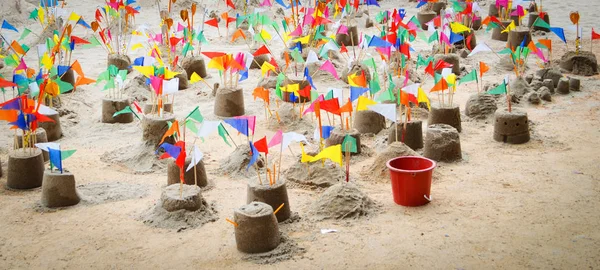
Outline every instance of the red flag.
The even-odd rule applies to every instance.
[[[600,39],[600,34],[596,33],[592,27],[592,35],[591,39],[593,40]]]
[[[75,43],[76,44],[90,44],[90,42],[81,38],[75,36],[71,36],[71,41]]]
[[[270,54],[270,52],[266,46],[264,45],[261,47],[253,53],[253,56],[257,56],[266,54]]]
[[[321,109],[334,114],[338,114],[339,116],[339,111],[340,107],[339,106],[339,102],[338,98],[332,98],[332,99],[321,101],[319,105],[320,105],[320,109]]]
[[[348,53],[348,51],[345,45],[342,43],[342,46],[340,50],[340,53]]]
[[[433,65],[432,66],[433,61],[431,61],[425,69],[425,73],[428,74],[429,74],[433,77],[434,76],[434,72]]]
[[[471,51],[472,51],[471,45],[471,41],[473,36],[473,34],[469,34],[467,37],[466,41],[466,45],[470,52]]]
[[[268,154],[268,149],[266,136],[261,139],[255,142],[254,141],[254,145],[257,151],[263,153]]]
[[[215,18],[205,21],[205,24],[218,28],[218,22],[217,18]]]
[[[203,54],[211,59],[216,57],[220,57],[226,55],[226,53],[220,52],[202,52],[202,54]]]
[[[299,94],[301,97],[305,97],[310,98],[311,90],[311,86],[310,84],[306,86],[301,90],[300,89]]]
[[[230,0],[226,0],[226,2],[227,6],[232,7],[230,8],[234,9],[236,8],[232,1]]]
[[[453,66],[452,64],[448,63],[443,60],[439,59],[434,68],[435,71],[445,68],[449,68]]]

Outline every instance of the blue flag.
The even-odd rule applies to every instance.
[[[223,121],[228,124],[239,132],[245,135],[245,136],[249,136],[248,133],[248,121],[247,119],[235,118],[231,118],[227,119],[224,119]]]
[[[322,126],[322,135],[323,139],[326,139],[330,137],[331,133],[334,129],[336,127],[330,126]]]
[[[565,43],[567,43],[563,28],[557,27],[550,27],[550,30],[554,33]]]
[[[70,68],[70,66],[65,66],[59,65],[57,68],[58,72],[58,76],[60,77],[67,72]]]
[[[352,102],[359,98],[359,96],[360,96],[370,90],[369,89],[369,88],[356,87],[352,86],[350,88],[350,97]]]
[[[239,82],[246,80],[248,77],[248,70],[246,69],[247,70],[240,71],[240,72],[241,78],[240,76]]]
[[[424,5],[428,3],[427,2],[426,0],[421,0],[423,1],[419,1],[418,6],[417,4],[416,8],[419,8]]]
[[[62,163],[61,151],[56,149],[50,148],[48,148],[49,155],[49,159],[52,167],[53,166],[56,167],[61,173],[63,172]]]
[[[313,89],[317,90],[317,89],[313,82],[312,78],[309,73],[308,68],[307,66],[304,71],[304,76],[307,81],[308,81],[312,88]]]
[[[393,44],[387,41],[382,39],[379,37],[374,35],[370,40],[368,44],[368,47],[370,47],[386,48],[394,46],[393,45]]]
[[[257,150],[252,142],[249,142],[249,145],[251,149],[252,155],[249,163],[246,170],[247,170],[258,160],[259,154],[258,150]]]
[[[290,7],[291,6],[287,6],[283,1],[284,0],[277,0],[275,1],[286,9],[289,9]]]
[[[20,32],[17,29],[5,20],[4,19],[1,27],[3,29],[11,30],[16,32]]]
[[[463,40],[464,40],[464,38],[463,36],[459,34],[454,34],[456,33],[452,32],[450,34],[450,40],[449,40],[451,44],[454,44]]]
[[[158,154],[158,150],[161,148],[171,157],[175,159],[177,159],[178,158],[181,151],[181,147],[175,146],[171,144],[167,143],[162,143],[158,148],[156,152],[154,153]]]
[[[380,7],[380,6],[377,1],[378,0],[366,0],[366,4],[367,6],[374,5]]]
[[[91,29],[91,26],[85,22],[81,17],[77,22],[77,24],[81,25],[89,29]]]
[[[139,57],[135,59],[132,65],[133,66],[143,66],[144,64],[144,56],[140,57]]]

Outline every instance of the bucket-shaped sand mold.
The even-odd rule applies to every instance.
[[[234,210],[234,221],[237,225],[235,228],[235,236],[237,248],[239,251],[247,253],[259,253],[271,251],[277,247],[280,243],[280,236],[277,219],[275,215],[272,207],[267,204],[260,202],[253,202]]]
[[[428,203],[432,200],[430,195],[433,169],[436,167],[436,162],[427,158],[415,156],[405,156],[392,159],[387,162],[387,166],[390,172],[391,183],[394,202],[399,205],[408,206],[420,206]]]

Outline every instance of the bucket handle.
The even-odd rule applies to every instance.
[[[432,197],[431,194],[428,198],[427,195],[423,195],[425,199],[429,201],[430,202],[432,201]]]

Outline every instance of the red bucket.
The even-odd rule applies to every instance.
[[[415,156],[405,156],[392,159],[387,162],[387,166],[390,171],[391,182],[394,201],[397,204],[405,206],[420,206],[430,202],[430,193],[432,178],[432,174],[433,170],[436,166],[436,162],[427,158]]]

